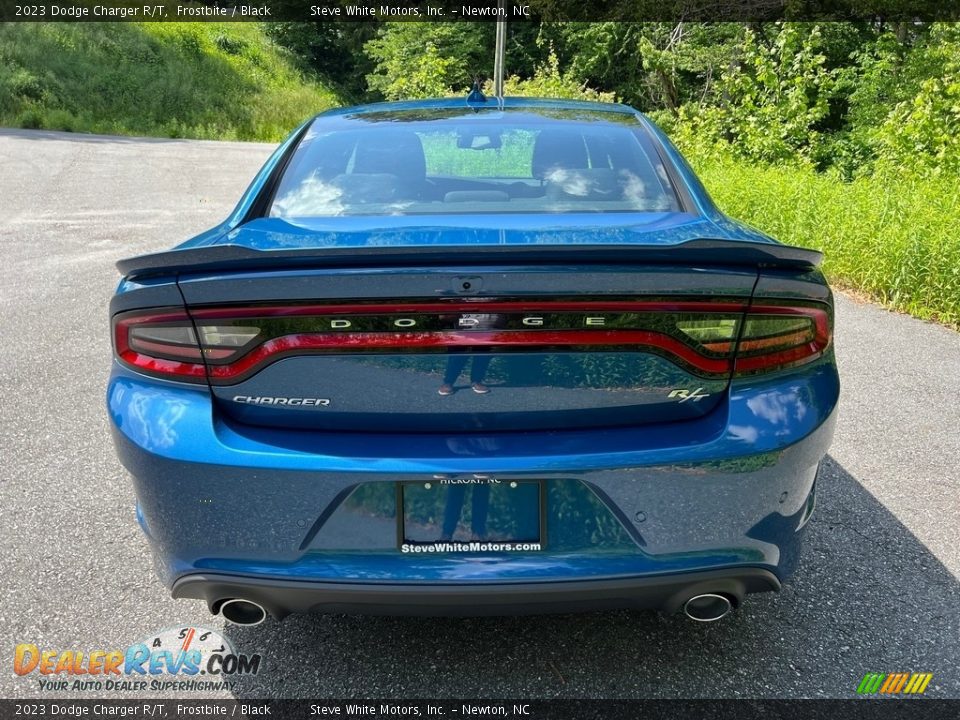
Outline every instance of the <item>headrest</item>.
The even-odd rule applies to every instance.
[[[426,174],[426,166],[423,148],[420,139],[414,132],[393,129],[379,130],[358,132],[356,149],[352,171],[359,174],[389,174],[408,180],[424,181]]]
[[[534,146],[532,158],[532,167],[533,177],[542,179],[548,170],[555,167],[570,169],[581,169],[589,167],[587,151],[582,134],[576,131],[556,129],[545,129],[538,134]]]

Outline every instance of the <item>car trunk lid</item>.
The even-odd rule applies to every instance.
[[[732,373],[737,337],[761,266],[812,266],[817,254],[770,243],[690,238],[686,221],[664,214],[645,231],[615,226],[592,230],[552,229],[533,237],[530,228],[474,230],[461,237],[451,229],[424,228],[335,234],[330,238],[285,227],[291,232],[270,237],[270,222],[235,233],[228,244],[188,248],[127,261],[120,267],[133,276],[176,272],[219,411],[240,422],[266,426],[347,431],[423,432],[567,429],[678,421],[706,415],[722,401]]]

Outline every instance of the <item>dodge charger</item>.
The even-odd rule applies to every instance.
[[[450,99],[378,104],[330,111],[310,119],[277,148],[224,222],[170,250],[120,261],[121,281],[110,306],[114,355],[106,401],[118,455],[133,479],[137,519],[152,547],[156,571],[174,598],[196,598],[233,623],[252,624],[298,611],[467,616],[644,607],[712,622],[739,606],[749,593],[777,591],[797,566],[802,538],[815,507],[818,469],[832,437],[839,385],[832,341],[834,304],[816,251],[787,246],[721,213],[668,137],[644,116],[626,105],[508,98],[488,103]]]

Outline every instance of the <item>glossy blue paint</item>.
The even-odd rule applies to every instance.
[[[119,456],[133,475],[139,503],[169,584],[182,574],[214,568],[243,574],[393,580],[466,580],[478,573],[489,579],[523,576],[533,578],[604,577],[698,570],[739,565],[766,566],[785,577],[793,567],[780,562],[799,541],[797,516],[813,487],[817,466],[831,439],[839,386],[830,356],[799,377],[734,382],[725,405],[701,420],[663,426],[540,433],[440,434],[298,432],[232,424],[213,410],[209,393],[144,378],[116,366],[107,396]],[[505,478],[578,479],[601,492],[625,526],[641,511],[646,519],[635,528],[646,544],[615,552],[603,547],[560,553],[541,552],[519,560],[513,555],[433,558],[405,557],[398,552],[315,552],[300,547],[310,527],[341,492],[360,483],[426,479],[439,473],[458,475],[483,473]],[[773,535],[754,536],[765,521],[773,526]]]
[[[500,112],[500,108],[507,110],[515,109],[572,111],[579,110],[589,113],[613,113],[623,115],[636,115],[638,111],[624,104],[560,99],[517,97],[505,97],[500,106],[492,98],[480,111],[484,113],[493,113]],[[332,108],[320,114],[319,117],[352,116],[385,112],[414,112],[426,110],[462,110],[465,116],[470,117],[475,113],[474,108],[466,105],[464,98],[452,97],[375,103],[358,106]]]
[[[115,363],[108,391],[108,407],[118,439],[127,441],[146,454],[145,459],[239,467],[315,472],[361,472],[368,463],[381,472],[410,474],[579,472],[654,465],[726,461],[759,454],[782,451],[817,431],[830,417],[838,401],[839,387],[831,353],[801,375],[791,374],[787,384],[780,378],[736,379],[730,386],[728,401],[700,420],[669,425],[544,432],[464,434],[347,433],[292,430],[234,424],[213,410],[210,390],[141,376]]]
[[[345,432],[317,427],[270,427],[226,413],[210,388],[144,376],[114,361],[107,392],[107,405],[118,455],[132,475],[138,499],[137,517],[154,550],[158,572],[166,584],[203,571],[258,578],[393,583],[484,583],[652,577],[705,570],[761,567],[785,579],[796,565],[802,530],[811,509],[818,466],[831,441],[839,392],[833,348],[802,368],[719,383],[711,409],[678,422],[516,431],[413,432],[411,427]],[[685,212],[532,215],[352,216],[289,222],[279,218],[244,219],[305,124],[277,149],[226,221],[178,247],[230,244],[263,251],[318,247],[449,246],[453,263],[457,248],[507,244],[631,244],[667,246],[702,238],[768,243],[776,241],[721,214],[678,152],[655,126],[625,105],[507,99],[504,108],[481,113],[558,111],[609,114],[621,122],[636,117],[660,143],[691,201]],[[395,483],[428,482],[437,476],[467,479],[475,474],[545,482],[548,533],[543,551],[521,553],[405,554],[397,547]],[[417,296],[441,297],[460,267],[399,269],[314,269],[196,273],[120,283],[113,309],[319,298]],[[578,292],[624,292],[720,298],[791,298],[830,304],[830,293],[818,271],[788,272],[719,268],[557,267],[552,277],[536,268],[488,267],[482,271],[518,294],[548,294],[564,274],[589,283]],[[426,108],[470,112],[459,100],[446,99],[337,109],[322,116],[347,124],[368,113],[413,113]],[[545,377],[539,389],[547,397],[560,386]],[[527,277],[526,283],[509,284],[512,276]],[[585,542],[584,522],[594,528]]]
[[[517,213],[507,216],[485,214],[471,215],[399,216],[388,220],[379,216],[348,216],[337,218],[309,218],[294,224],[281,218],[258,218],[225,234],[222,242],[258,250],[301,249],[334,244],[338,247],[433,245],[443,246],[580,244],[615,245],[627,244],[669,246],[700,238],[737,240],[772,243],[772,240],[733,223],[720,224],[688,213],[657,213],[635,214],[626,219],[618,214],[596,215],[569,213],[545,219],[542,215]]]

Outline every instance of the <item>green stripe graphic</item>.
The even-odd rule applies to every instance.
[[[872,694],[878,691],[883,681],[888,675],[884,673],[866,673],[857,689],[857,694]]]

